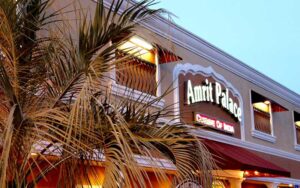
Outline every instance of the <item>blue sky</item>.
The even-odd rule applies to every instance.
[[[300,0],[202,0],[161,0],[157,7],[162,7],[175,14],[178,18],[173,18],[176,23],[228,53],[292,90],[300,94]]]

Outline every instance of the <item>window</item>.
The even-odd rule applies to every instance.
[[[270,101],[264,101],[266,102],[261,102],[253,103],[253,109],[255,125],[255,130],[257,130],[267,134],[272,134],[271,123],[272,122],[271,115],[271,105]]]
[[[251,103],[253,111],[252,116],[253,117],[252,136],[267,141],[274,143],[276,141],[276,137],[274,135],[273,122],[272,118],[280,116],[279,112],[283,112],[288,110],[287,109],[272,100],[269,99],[253,91],[251,91]],[[282,126],[280,125],[275,125],[278,126]]]
[[[272,108],[271,101],[264,97],[252,91],[252,103],[253,111],[254,125],[254,129],[263,133],[271,135],[273,134],[272,131]]]
[[[126,62],[118,63],[116,66],[116,83],[120,85],[125,86],[132,89],[155,96],[156,96],[157,88],[157,55],[156,50],[151,44],[147,42],[143,39],[137,36],[133,36],[126,42],[121,45],[116,52],[116,57],[120,58],[124,57],[129,54],[133,56],[130,59],[126,58]]]
[[[300,145],[300,113],[294,112],[294,121],[296,136],[296,144],[299,145]]]

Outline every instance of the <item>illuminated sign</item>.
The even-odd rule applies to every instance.
[[[217,118],[212,118],[204,115],[202,114],[197,113],[196,115],[195,113],[195,122],[200,124],[206,126],[223,131],[229,133],[233,134],[235,132],[234,127],[233,125],[216,119]]]
[[[214,103],[219,105],[223,108],[227,110],[231,114],[241,122],[242,118],[242,111],[238,104],[230,97],[228,88],[222,88],[221,84],[217,82],[212,83],[207,80],[209,79],[205,79],[205,82],[201,85],[199,85],[193,86],[191,81],[189,79],[187,82],[187,104],[189,105],[194,103],[203,102],[209,102]]]

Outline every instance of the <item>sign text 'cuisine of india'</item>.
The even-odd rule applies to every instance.
[[[196,123],[199,123],[205,126],[207,126],[216,129],[221,130],[225,132],[232,133],[232,135],[235,131],[234,130],[234,125],[215,119],[217,118],[212,118],[202,114],[196,113],[195,115],[195,119]]]
[[[213,83],[205,79],[205,81],[201,84],[203,85],[192,85],[191,79],[187,81],[187,104],[189,105],[194,103],[205,102],[209,102],[214,103],[221,106],[221,107],[225,109],[236,118],[237,118],[240,123],[242,119],[242,111],[238,104],[230,97],[228,88],[222,88],[221,84],[216,81]]]

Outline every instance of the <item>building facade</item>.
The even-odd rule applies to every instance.
[[[164,92],[172,84],[172,92],[166,96],[161,104],[157,104],[157,108],[174,104],[174,114],[180,115],[180,120],[191,126],[192,131],[202,139],[211,152],[220,157],[218,164],[223,169],[215,174],[224,182],[220,186],[229,187],[297,187],[300,183],[300,134],[299,130],[300,96],[264,75],[191,33],[163,18],[158,16],[142,24],[141,29],[137,31],[136,35],[152,44],[156,44],[165,50],[165,53],[160,53],[157,49],[156,68],[156,81],[160,83],[156,96]]]
[[[295,93],[214,46],[164,18],[156,16],[142,23],[133,37],[116,52],[116,56],[123,56],[125,47],[138,46],[143,50],[143,54],[138,54],[135,60],[129,62],[122,66],[127,68],[118,71],[118,67],[111,74],[115,81],[110,82],[113,94],[125,98],[128,90],[137,97],[144,95],[150,96],[149,100],[160,96],[168,88],[172,88],[162,101],[153,104],[153,108],[162,108],[169,105],[173,105],[174,111],[174,116],[181,116],[177,121],[183,121],[192,131],[196,135],[204,142],[207,147],[215,156],[220,169],[214,173],[218,181],[214,187],[298,187],[300,183],[300,95]],[[189,187],[194,183],[186,181],[177,187]],[[165,169],[171,171],[176,169],[166,164]],[[158,187],[168,187],[168,184],[154,184]],[[90,6],[92,12],[93,2],[89,1],[85,6]],[[171,121],[171,119],[164,119],[161,121]],[[134,80],[128,83],[128,79]]]

